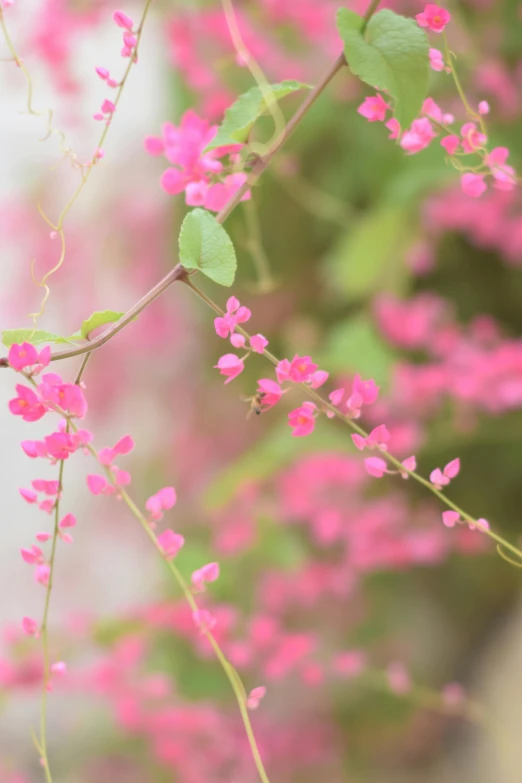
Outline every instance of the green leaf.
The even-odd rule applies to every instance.
[[[88,338],[89,334],[99,327],[118,321],[125,313],[119,311],[105,310],[103,311],[95,311],[88,319],[84,320],[79,331],[74,334],[73,337],[80,337],[84,339]]]
[[[188,269],[196,269],[200,271],[219,285],[231,286],[234,280],[237,264],[234,247],[225,229],[218,223],[212,214],[200,208],[197,208],[187,214],[183,222],[179,237],[179,255],[182,265]]]
[[[73,338],[65,338],[43,330],[36,330],[28,328],[21,328],[19,329],[10,329],[2,331],[2,343],[7,347],[25,342],[28,342],[34,345],[45,343],[56,343],[61,344],[66,343],[70,344],[75,342]]]
[[[407,271],[404,261],[404,253],[412,239],[412,232],[408,208],[385,205],[378,207],[359,220],[356,227],[345,234],[326,260],[326,272],[335,294],[342,296],[344,301],[351,302],[366,298],[378,291],[383,290],[402,292],[407,276]]]
[[[247,140],[252,127],[257,119],[269,110],[267,99],[260,87],[256,86],[242,95],[238,99],[225,113],[225,117],[219,128],[217,135],[206,147],[205,152],[209,151],[218,147],[234,144],[243,143]],[[286,80],[279,84],[269,85],[273,97],[276,101],[291,93],[303,89],[309,89],[311,86],[294,80]]]
[[[344,44],[345,56],[351,71],[363,81],[376,89],[386,91],[395,101],[394,113],[402,129],[406,129],[419,114],[428,88],[429,72],[429,48],[426,33],[412,20],[385,9],[372,16],[363,35],[360,30],[362,23],[362,18],[345,8],[340,8],[337,14],[337,27]]]

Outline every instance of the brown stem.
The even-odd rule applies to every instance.
[[[295,129],[338,71],[342,68],[345,63],[344,54],[341,54],[315,87],[311,91],[288,123],[282,132],[264,156],[258,158],[246,182],[228,202],[215,218],[221,225],[236,207],[247,190],[256,182],[272,159],[286,142]],[[92,352],[106,343],[113,337],[175,282],[186,280],[187,274],[184,268],[178,263],[176,267],[149,291],[115,323],[111,325],[98,337],[94,339],[87,344],[55,352],[51,356],[51,361],[56,361]],[[0,360],[0,368],[9,366],[7,358],[3,356]]]

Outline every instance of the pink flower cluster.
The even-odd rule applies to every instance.
[[[162,137],[149,136],[145,140],[145,148],[148,153],[155,156],[164,155],[172,166],[166,169],[161,178],[161,186],[166,193],[173,195],[185,192],[185,200],[188,206],[201,207],[217,213],[246,181],[246,174],[242,172],[225,173],[227,169],[239,164],[239,153],[243,145],[239,144],[220,147],[204,153],[206,147],[217,134],[218,125],[209,125],[208,121],[200,118],[195,112],[190,110],[183,115],[179,128],[170,123],[164,123]],[[248,190],[241,199],[250,200],[251,194]],[[228,155],[228,164],[218,160]]]
[[[488,139],[482,129],[477,127],[476,121],[463,124],[459,133],[451,132],[440,140],[441,145],[450,158],[458,154],[474,155],[481,157],[483,172],[467,171],[461,175],[461,186],[464,193],[474,198],[481,196],[487,189],[485,178],[490,175],[493,179],[493,186],[500,190],[511,190],[515,188],[517,181],[515,169],[506,162],[510,151],[505,147],[497,147],[488,152],[486,147]],[[407,154],[415,154],[427,148],[438,135],[440,126],[447,127],[455,122],[454,116],[443,112],[432,98],[427,98],[423,104],[421,116],[413,122],[410,128],[402,133],[397,120],[393,117],[384,124],[391,132],[388,138],[397,139]],[[378,94],[372,97],[367,97],[358,109],[358,113],[372,122],[385,120],[387,111],[392,107]],[[486,101],[480,101],[477,114],[488,114],[489,107]]]

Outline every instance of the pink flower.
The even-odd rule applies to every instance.
[[[487,142],[487,137],[480,131],[476,127],[475,123],[470,122],[463,125],[461,129],[462,145],[465,152],[469,154],[484,146]]]
[[[10,412],[14,415],[21,416],[24,421],[31,422],[37,421],[44,416],[48,409],[47,407],[36,394],[33,390],[20,384],[16,384],[16,391],[19,396],[9,401],[8,405]]]
[[[8,359],[9,365],[16,371],[20,371],[29,366],[36,364],[38,360],[38,354],[36,348],[29,343],[25,342],[20,345],[14,344],[9,348]]]
[[[442,52],[434,48],[429,48],[429,55],[430,65],[433,70],[439,72],[445,70],[445,65],[444,58]]]
[[[93,495],[103,494],[109,485],[107,481],[103,476],[96,474],[89,474],[87,477],[87,484],[88,488]]]
[[[386,103],[380,94],[378,94],[372,97],[367,97],[362,104],[358,107],[357,112],[364,117],[370,122],[382,121],[385,119],[387,110],[391,108],[389,104]]]
[[[315,427],[315,419],[316,405],[311,402],[304,402],[300,407],[292,411],[288,415],[289,426],[293,429],[292,435],[295,437],[299,437],[306,436],[312,433]]]
[[[387,471],[387,463],[382,459],[378,457],[370,457],[364,459],[365,467],[367,471],[371,476],[379,478],[389,471]]]
[[[406,471],[414,472],[417,466],[416,457],[414,456],[410,456],[402,461],[402,465],[405,469],[404,471],[400,471],[401,478],[408,479],[410,474]]]
[[[184,544],[184,540],[183,536],[176,534],[172,529],[167,529],[156,538],[166,559],[174,559]]]
[[[123,12],[118,10],[113,13],[113,19],[116,24],[120,27],[128,30],[132,30],[134,23],[132,19]]]
[[[44,586],[48,586],[49,582],[50,574],[50,566],[46,564],[40,564],[35,567],[34,575],[35,581],[36,581]]]
[[[109,77],[109,72],[106,68],[102,67],[96,67],[95,70],[98,76],[103,80],[107,80]]]
[[[111,101],[107,99],[105,99],[102,104],[101,109],[102,113],[107,114],[113,114],[116,108],[115,104]]]
[[[410,129],[403,134],[399,144],[409,154],[415,154],[426,148],[436,136],[431,123],[427,116],[413,121]]]
[[[431,118],[437,122],[442,122],[443,115],[442,111],[436,102],[430,96],[424,100],[421,110],[421,114]]]
[[[163,511],[171,509],[177,503],[177,496],[174,487],[166,487],[161,489],[154,495],[147,499],[145,506],[151,518],[156,521],[160,520],[163,516]]]
[[[202,610],[197,610],[193,612],[193,619],[196,626],[201,633],[206,633],[210,632],[213,627],[215,627],[217,621],[209,611],[204,609]]]
[[[44,543],[52,538],[52,534],[45,532],[41,532],[36,534],[36,538],[38,542]]]
[[[284,392],[280,385],[277,382],[270,379],[260,379],[258,382],[258,386],[257,393],[261,396],[263,408],[270,408],[277,404]]]
[[[390,130],[389,139],[399,139],[401,131],[400,125],[397,119],[392,118],[385,123],[385,127]]]
[[[59,527],[62,529],[75,527],[76,523],[76,517],[71,513],[67,513],[62,519],[59,523]]]
[[[327,371],[321,370],[316,370],[312,375],[310,381],[310,386],[313,390],[321,387],[328,380],[329,374]]]
[[[372,378],[367,381],[362,381],[358,373],[354,379],[352,386],[352,392],[346,403],[346,407],[351,417],[357,419],[360,415],[360,410],[363,404],[371,404],[376,401],[379,389]]]
[[[514,168],[505,163],[509,155],[509,150],[504,147],[495,147],[485,158],[485,163],[489,166],[495,181],[493,186],[500,190],[513,190],[516,184],[516,177]]]
[[[249,710],[253,710],[257,709],[262,699],[266,693],[266,687],[262,686],[258,686],[250,691],[248,695],[246,705]]]
[[[233,346],[237,349],[244,347],[246,343],[246,339],[243,335],[238,333],[235,333],[230,336],[230,341]]]
[[[199,569],[193,572],[191,578],[192,584],[197,591],[204,592],[206,584],[216,581],[219,577],[220,571],[218,562],[212,562],[203,566]]]
[[[430,482],[440,490],[443,486],[448,485],[453,478],[457,476],[460,470],[460,460],[457,458],[446,465],[442,472],[438,467],[430,475]]]
[[[490,527],[489,522],[483,518],[478,518],[475,523],[471,522],[468,522],[468,527],[469,525],[470,530],[479,530],[482,532],[489,531]]]
[[[225,354],[218,360],[218,364],[213,367],[219,369],[221,375],[225,376],[228,380],[225,380],[225,385],[232,381],[235,378],[244,370],[244,362],[234,354]]]
[[[35,491],[40,492],[49,495],[57,495],[59,491],[59,482],[56,480],[49,480],[36,479],[31,482],[33,487]]]
[[[484,181],[484,175],[476,174],[468,172],[461,176],[461,187],[463,192],[467,195],[474,198],[478,198],[486,191],[487,187]]]
[[[38,498],[37,494],[31,490],[23,488],[20,488],[19,491],[22,497],[27,503],[32,504],[36,503]]]
[[[262,354],[264,350],[269,343],[264,336],[260,334],[256,334],[250,338],[250,345],[253,351]]]
[[[318,368],[317,364],[314,364],[309,356],[300,357],[296,354],[291,362],[285,359],[279,362],[276,368],[276,374],[279,381],[288,380],[297,383],[302,383],[311,381],[313,375]]]
[[[39,627],[35,620],[29,617],[22,617],[22,627],[25,633],[30,636],[34,636],[35,638],[39,638]]]
[[[113,448],[104,448],[99,451],[99,459],[102,465],[108,466],[112,464],[116,456],[128,454],[134,447],[134,441],[130,435],[125,435],[115,445]]]
[[[50,666],[52,673],[62,675],[66,673],[67,667],[65,662],[61,661],[58,661],[54,663]]]
[[[427,4],[422,13],[416,15],[417,22],[421,27],[430,29],[432,31],[438,33],[442,32],[451,19],[450,13],[444,9],[434,4]]]
[[[378,448],[382,450],[385,450],[390,439],[390,433],[385,425],[379,425],[378,427],[374,428],[366,438],[358,434],[354,434],[351,436],[355,445],[359,450],[363,450],[365,448]]]
[[[451,510],[447,510],[442,513],[442,517],[443,523],[446,527],[451,528],[455,526],[460,520],[460,515],[458,512]]]
[[[460,145],[460,138],[455,135],[449,135],[440,140],[440,144],[450,156],[455,154],[456,151]]]
[[[23,560],[30,565],[34,565],[36,564],[43,563],[43,553],[41,549],[34,545],[30,548],[32,549],[22,548],[20,550]]]
[[[489,105],[487,101],[484,100],[479,102],[478,107],[479,114],[483,115],[487,115],[489,113],[490,109]]]

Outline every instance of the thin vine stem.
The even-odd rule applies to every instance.
[[[508,550],[518,558],[522,565],[522,551],[493,531],[485,527],[477,520],[462,509],[429,481],[415,471],[405,468],[401,461],[385,450],[379,450],[379,454],[390,462],[401,473],[405,473],[430,491],[445,505],[456,512],[471,525],[477,528],[487,535],[498,544]],[[305,384],[301,384],[304,392],[319,405],[322,412],[329,412],[342,421],[354,432],[366,438],[368,434],[363,428],[358,425],[349,417],[344,414],[316,391]],[[188,276],[184,281],[187,286],[215,312],[221,316],[225,315],[224,311],[219,306],[194,284],[192,276]],[[274,366],[278,365],[280,360],[272,353],[264,349],[263,354]],[[238,326],[236,330],[249,341],[251,336],[246,330]]]

